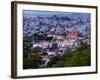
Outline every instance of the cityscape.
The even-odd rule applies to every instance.
[[[68,12],[48,11],[29,10],[28,10],[23,10],[23,69],[28,69],[45,68],[49,68],[66,67],[85,66],[90,66],[91,64],[91,15],[90,13],[86,13]]]

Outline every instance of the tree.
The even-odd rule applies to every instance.
[[[57,43],[53,43],[52,46],[53,51],[54,50],[57,49],[58,44]]]
[[[38,40],[38,33],[34,33],[33,36],[33,40],[36,41]]]
[[[51,36],[47,37],[47,41],[51,41],[53,38],[54,37]]]
[[[43,55],[48,55],[47,52],[43,52]]]
[[[31,51],[31,52],[36,53],[37,53],[41,52],[41,48],[39,47],[34,47],[36,48],[32,48]]]
[[[71,53],[72,56],[68,59],[66,59],[68,60],[64,62],[64,66],[66,67],[77,66],[89,66],[91,63],[91,57],[89,56],[91,56],[90,52],[90,48],[84,48],[86,49],[82,49],[80,52],[80,50],[76,51],[73,53]]]
[[[31,59],[33,67],[31,68],[39,68],[39,67],[42,62],[41,57],[37,55],[33,56],[32,57],[32,61]]]
[[[40,56],[36,55],[32,56],[32,58],[30,60],[24,59],[23,69],[30,69],[31,67],[31,69],[35,68],[39,68],[40,64],[42,63],[41,58]]]
[[[60,61],[61,56],[56,56],[52,58],[50,62],[48,62],[47,66],[50,67],[59,67],[59,64],[58,64]]]

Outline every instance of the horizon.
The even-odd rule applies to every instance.
[[[23,10],[23,15],[26,16],[48,16],[61,15],[59,16],[67,15],[67,16],[75,14],[74,15],[76,14],[77,15],[90,15],[90,13],[84,13],[72,12],[65,12],[53,11],[46,11],[34,10]]]

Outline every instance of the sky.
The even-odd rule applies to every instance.
[[[70,12],[64,12],[52,11],[45,11],[33,10],[23,10],[23,15],[26,16],[46,16],[59,15],[67,15],[76,14],[80,14],[80,13]],[[82,14],[88,14],[86,13],[81,13]]]

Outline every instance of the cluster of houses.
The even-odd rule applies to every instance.
[[[44,40],[40,41],[37,43],[36,44],[33,40],[33,47],[40,47],[44,49],[51,48],[53,44],[57,45],[57,48],[66,48],[64,47],[75,45],[77,48],[78,46],[78,32],[76,28],[74,27],[72,27],[69,32],[69,35],[67,36],[53,35],[47,35],[52,37],[54,38],[50,41]]]
[[[69,32],[68,36],[64,36],[54,35],[48,35],[53,37],[54,38],[50,41],[46,41],[48,40],[38,41],[40,42],[36,43],[33,41],[33,47],[32,48],[38,47],[42,49],[41,53],[42,52],[44,51],[48,54],[43,56],[42,54],[42,60],[45,61],[44,65],[45,67],[50,60],[52,58],[58,55],[61,56],[62,56],[66,53],[65,52],[71,49],[73,51],[80,46],[78,40],[78,32],[76,28],[74,27],[72,27],[69,31]]]
[[[41,48],[42,51],[41,52],[45,51],[48,54],[46,55],[42,55],[41,58],[42,56],[42,61],[44,61],[46,62],[42,65],[40,66],[46,66],[49,61],[55,56],[60,55],[60,56],[64,55],[66,51],[70,51],[68,50],[75,51],[79,46],[80,48],[80,41],[81,41],[86,44],[89,45],[91,45],[90,28],[90,23],[89,19],[86,19],[86,20],[82,22],[82,20],[80,21],[76,16],[76,19],[71,19],[67,17],[62,17],[58,18],[57,16],[53,16],[49,17],[24,17],[23,22],[24,22],[23,33],[24,36],[29,36],[35,33],[39,33],[46,34],[48,38],[49,37],[52,37],[52,40],[49,41],[44,39],[45,40],[41,40],[37,42],[34,39],[32,43],[33,44],[32,48],[36,48],[37,47]],[[79,32],[82,35],[80,36],[79,37]]]

